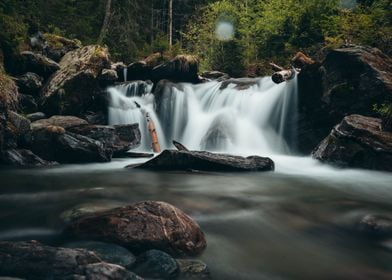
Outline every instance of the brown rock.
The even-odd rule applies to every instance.
[[[206,241],[203,233],[197,223],[180,210],[173,206],[164,202],[148,201],[144,201],[130,206],[118,208],[101,213],[93,214],[79,219],[68,226],[65,232],[70,235],[83,239],[84,238],[115,243],[128,248],[133,251],[140,252],[152,249],[158,249],[172,254],[183,255],[198,255],[206,248]]]
[[[36,121],[32,123],[32,129],[34,130],[45,127],[50,126],[57,126],[61,127],[65,129],[70,129],[70,128],[79,126],[84,125],[88,125],[88,121],[72,116],[53,116],[48,119],[43,119]]]

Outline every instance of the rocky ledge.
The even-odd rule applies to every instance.
[[[366,117],[359,115],[352,115],[344,118],[340,124],[334,127],[329,136],[323,140],[317,148],[312,153],[313,157],[323,162],[334,164],[339,166],[380,170],[392,171],[392,133],[381,130],[381,120],[376,118]]]
[[[246,158],[238,156],[223,154],[219,154],[201,151],[186,151],[166,150],[153,159],[137,167],[138,168],[153,170],[188,170],[211,171],[225,172],[252,171],[274,171],[274,163],[271,159],[257,156],[251,156]]]

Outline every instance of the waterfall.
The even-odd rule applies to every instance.
[[[179,141],[192,150],[203,150],[224,152],[243,155],[258,154],[262,155],[283,154],[290,154],[295,144],[294,137],[297,100],[297,79],[277,85],[272,82],[270,77],[264,78],[235,80],[231,82],[221,82],[213,81],[197,85],[184,83],[176,84],[169,82],[159,85],[153,94],[151,84],[140,81],[131,82],[114,87],[108,89],[110,97],[109,118],[109,124],[118,124],[139,123],[142,134],[141,150],[151,150],[151,141],[148,133],[145,112],[149,113],[155,124],[162,148],[169,148],[172,140]],[[141,109],[137,108],[135,101],[141,105]]]

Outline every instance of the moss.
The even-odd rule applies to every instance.
[[[47,33],[43,34],[43,36],[48,43],[51,48],[59,49],[64,47],[65,46],[81,47],[81,43],[80,41],[75,39],[73,40],[68,39],[61,36],[49,33]]]
[[[15,84],[11,78],[5,74],[0,72],[0,107],[6,108],[10,107],[15,108],[17,104],[18,100],[18,95],[17,88]]]

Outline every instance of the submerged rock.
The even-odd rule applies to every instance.
[[[92,251],[101,259],[106,262],[115,264],[120,265],[125,268],[130,269],[135,262],[136,258],[132,253],[123,247],[113,244],[101,242],[93,241],[80,241],[78,242],[74,242],[65,244],[64,247],[78,249],[76,248],[84,249]]]
[[[179,278],[183,280],[200,279],[211,279],[211,277],[209,269],[207,265],[203,262],[199,260],[185,259],[176,259],[177,263],[179,267],[180,273],[180,274]]]
[[[179,269],[176,260],[166,253],[158,250],[150,250],[138,256],[137,259],[132,268],[132,271],[143,277],[150,279],[175,279],[179,273]]]
[[[328,137],[324,139],[312,153],[313,157],[321,161],[347,167],[352,167],[392,171],[392,132],[386,132],[381,130],[381,119],[366,117],[358,115],[352,115],[344,118],[342,122],[333,129]]]
[[[359,231],[369,236],[376,237],[388,237],[392,236],[392,218],[387,216],[381,215],[374,215],[370,214],[365,216],[357,223],[356,228]]]
[[[181,255],[198,255],[206,248],[206,242],[204,235],[199,226],[195,221],[180,210],[173,206],[164,202],[146,201],[129,206],[114,209],[104,212],[89,215],[81,218],[73,222],[66,228],[65,233],[72,236],[83,239],[85,238],[107,242],[115,243],[130,249],[133,252],[142,252],[151,249],[158,249],[170,253]]]
[[[238,156],[223,154],[219,154],[201,151],[186,151],[166,150],[153,159],[137,167],[137,168],[155,170],[190,170],[213,171],[225,172],[240,171],[274,171],[274,162],[269,158],[265,158],[257,156],[251,156],[246,158]]]

